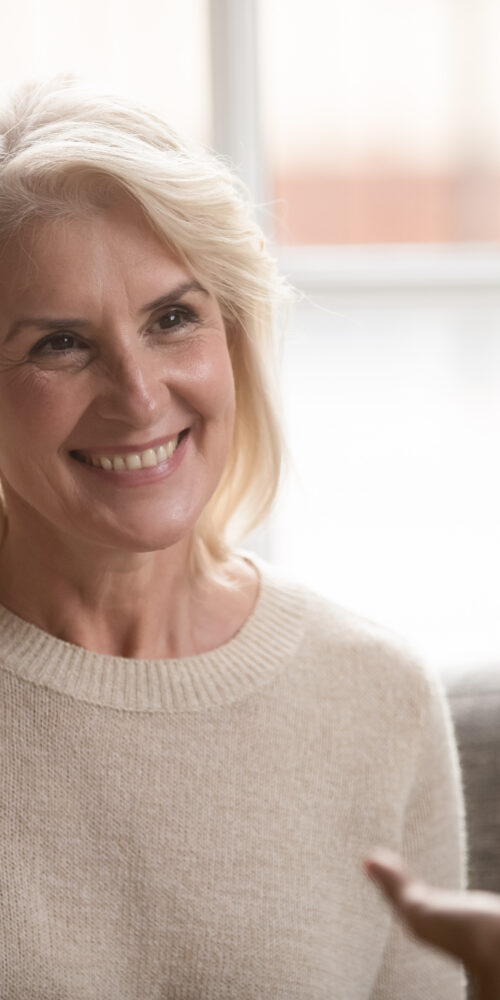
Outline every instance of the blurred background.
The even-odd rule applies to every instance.
[[[283,398],[291,461],[276,507],[265,528],[248,544],[329,597],[405,635],[418,651],[445,673],[500,660],[500,473],[500,122],[499,0],[208,0],[3,0],[0,87],[2,93],[24,79],[67,70],[149,104],[176,127],[229,157],[257,200],[260,220],[273,242],[283,270],[304,295],[291,314],[281,347]]]

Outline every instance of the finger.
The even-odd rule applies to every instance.
[[[399,907],[405,890],[410,881],[410,876],[399,856],[393,852],[383,848],[379,848],[371,853],[364,861],[364,867],[366,872],[376,883],[388,898]]]
[[[412,878],[397,855],[385,850],[378,850],[365,859],[365,870],[374,879],[401,917],[420,939],[435,946],[460,959],[472,969],[479,971],[493,968],[497,970],[500,964],[500,898],[491,893],[446,891],[433,888]]]

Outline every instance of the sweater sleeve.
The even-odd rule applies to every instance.
[[[421,718],[421,748],[406,809],[400,851],[414,875],[432,885],[450,889],[463,888],[465,884],[466,854],[464,805],[458,758],[450,713],[442,684],[437,678],[431,678]],[[465,995],[465,975],[459,963],[435,949],[422,944],[397,920],[392,919],[382,962],[369,1000],[461,1000]]]

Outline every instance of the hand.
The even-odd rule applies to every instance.
[[[436,947],[461,960],[467,969],[477,976],[480,1000],[500,1000],[500,897],[492,893],[468,891],[458,892],[436,889],[414,879],[397,855],[384,849],[377,849],[364,860],[365,871],[376,883],[393,906],[399,916],[419,939]]]

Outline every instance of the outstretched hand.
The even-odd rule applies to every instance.
[[[393,906],[398,915],[421,941],[428,943],[461,960],[467,969],[477,977],[481,1000],[500,1000],[500,896],[486,892],[465,891],[461,892],[447,891],[431,887],[413,878],[397,855],[385,849],[377,849],[364,860],[365,871],[376,883]]]

